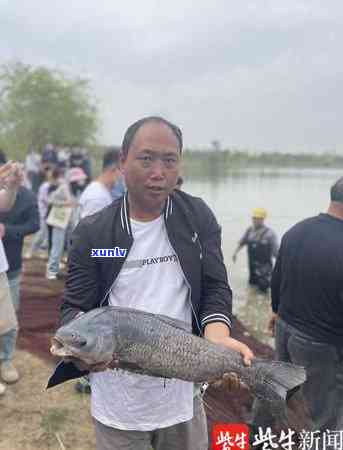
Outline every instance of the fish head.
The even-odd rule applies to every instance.
[[[97,364],[112,362],[115,351],[115,342],[113,339],[113,319],[105,312],[106,308],[98,308],[82,315],[63,326],[59,328],[52,339],[52,345],[50,350],[53,355],[65,358],[76,358],[88,364]]]

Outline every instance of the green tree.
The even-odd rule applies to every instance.
[[[12,157],[23,157],[28,147],[32,146],[40,150],[45,143],[66,144],[77,143],[83,145],[94,144],[99,123],[97,107],[90,91],[89,82],[81,78],[68,78],[62,72],[44,67],[35,67],[19,63],[0,66],[0,144],[8,149]]]

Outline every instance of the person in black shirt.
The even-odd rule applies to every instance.
[[[343,428],[343,176],[331,187],[331,201],[327,213],[307,219],[295,225],[284,235],[273,274],[271,288],[273,314],[270,323],[270,329],[275,336],[276,352],[277,359],[305,366],[307,373],[307,380],[301,389],[303,397],[313,422],[314,430],[339,430]]]
[[[92,172],[91,161],[89,156],[87,153],[86,149],[83,149],[75,145],[73,145],[70,156],[69,157],[69,166],[70,168],[74,168],[78,167],[82,169],[86,174],[87,175],[86,184],[88,184],[91,180],[92,176]]]

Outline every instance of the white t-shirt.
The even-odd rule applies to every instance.
[[[80,215],[81,219],[89,215],[91,215],[102,209],[112,203],[112,197],[110,192],[103,184],[98,181],[92,181],[86,188],[81,195],[79,200],[80,208]]]
[[[25,163],[25,167],[26,171],[29,171],[38,173],[39,171],[41,158],[39,154],[35,152],[31,152],[26,156]]]
[[[131,220],[131,225],[134,241],[126,261],[115,282],[110,295],[110,305],[129,307],[153,313],[166,315],[187,322],[191,328],[191,307],[188,298],[188,289],[177,256],[170,244],[165,227],[163,215],[151,222],[139,222]],[[189,420],[193,417],[193,383],[172,379],[165,379],[140,375],[122,371],[107,370],[104,372],[91,374],[91,401],[93,417],[105,425],[125,430],[134,430],[147,431],[166,427]]]
[[[48,209],[48,199],[50,183],[48,181],[44,181],[39,188],[38,193],[38,198],[37,196],[38,201],[38,205],[40,216],[41,221],[45,221]]]
[[[8,270],[8,264],[7,259],[3,245],[1,238],[0,240],[0,273],[5,272]]]

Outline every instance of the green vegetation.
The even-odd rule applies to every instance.
[[[97,109],[90,93],[88,81],[80,78],[70,79],[61,72],[43,67],[34,67],[20,63],[0,66],[0,146],[4,147],[14,158],[23,158],[28,148],[32,146],[40,150],[44,144],[50,142],[56,144],[74,144],[87,145],[95,142],[95,136],[98,129],[98,120]]]
[[[343,169],[343,155],[329,154],[300,154],[276,153],[265,153],[253,154],[242,151],[232,151],[228,150],[222,151],[196,151],[185,149],[183,159],[184,172],[187,177],[196,178],[220,178],[232,174],[245,171],[247,169],[266,169],[301,168],[326,168]]]
[[[81,78],[71,78],[58,71],[41,66],[35,67],[20,63],[0,65],[0,146],[14,159],[23,160],[29,147],[33,147],[40,151],[45,144],[50,143],[70,146],[74,143],[89,147],[98,168],[104,148],[97,146],[96,137],[99,126],[98,110],[90,90],[89,82]],[[321,154],[253,153],[229,149],[221,152],[220,148],[206,151],[184,150],[184,171],[186,176],[194,178],[220,178],[232,173],[242,172],[246,169],[293,168],[343,168],[343,155],[329,154]]]

